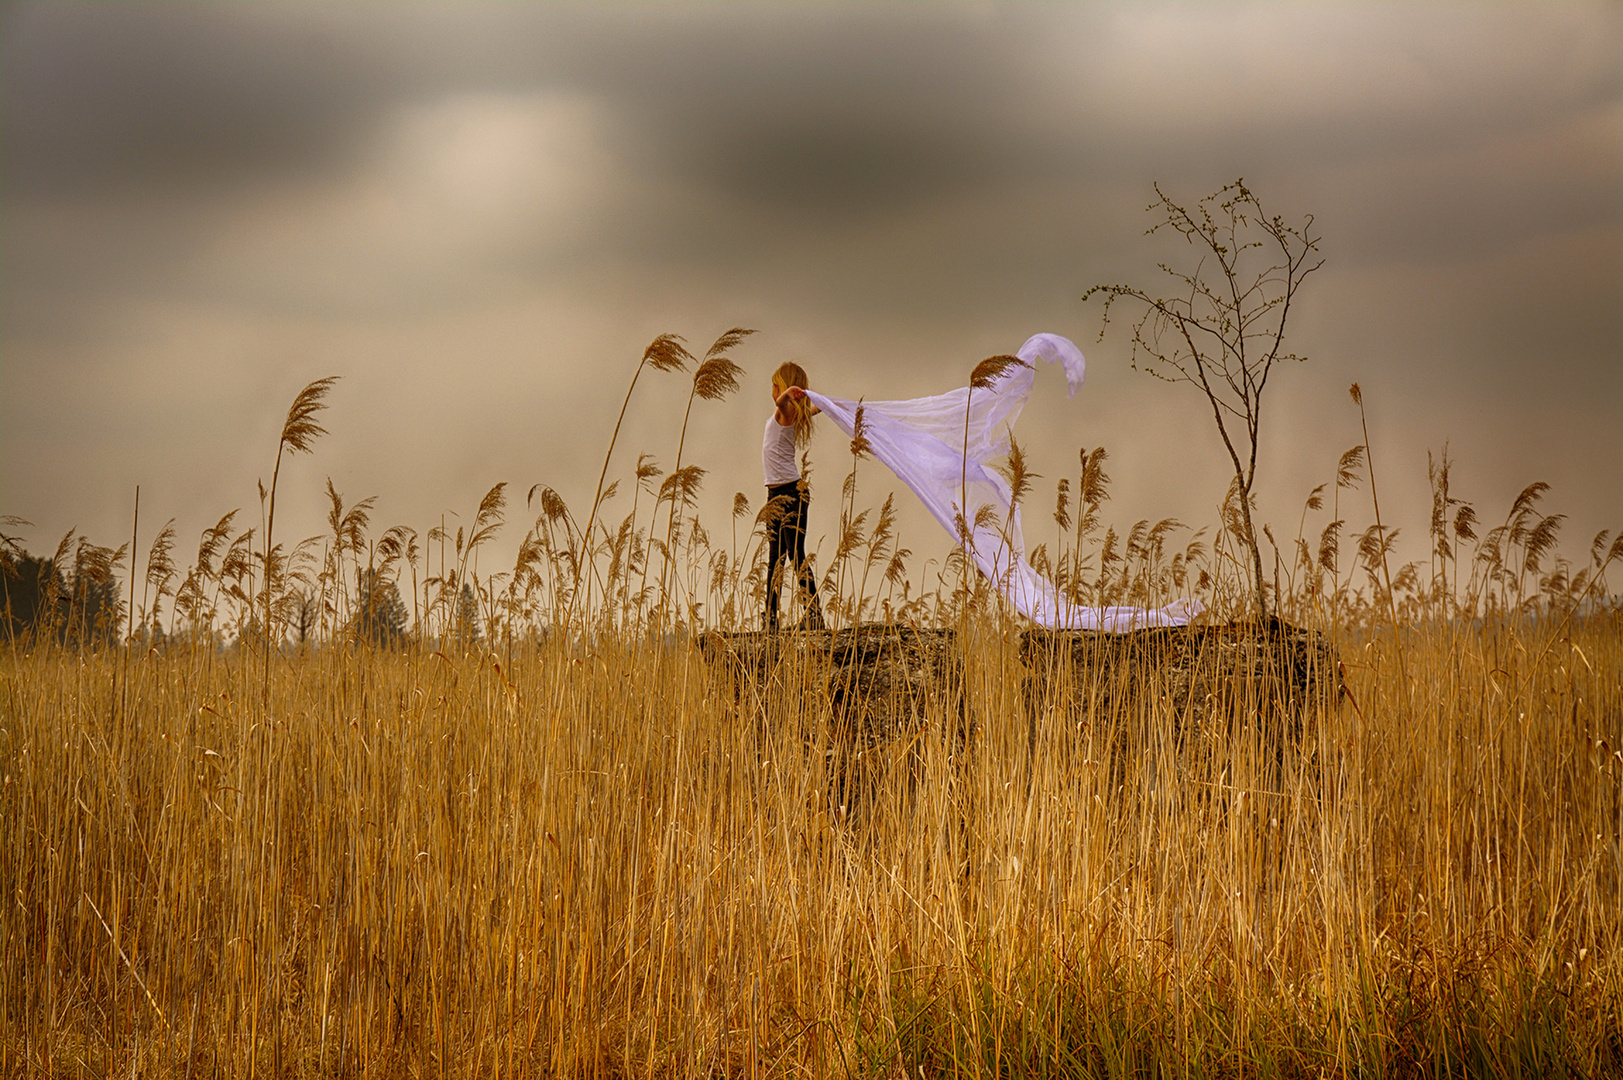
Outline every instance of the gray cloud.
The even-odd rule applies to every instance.
[[[856,205],[895,186],[927,195],[939,184],[1039,171],[1074,178],[1079,164],[1108,169],[1111,157],[1156,135],[1209,147],[1237,139],[1327,158],[1379,151],[1426,149],[1535,125],[1616,102],[1623,85],[1616,60],[1623,38],[1617,13],[1591,7],[1454,9],[1218,7],[854,8],[505,8],[103,7],[20,5],[9,11],[5,37],[8,183],[123,178],[150,168],[171,179],[189,169],[274,169],[345,160],[366,128],[394,104],[462,89],[574,88],[611,102],[618,150],[636,166],[685,172],[725,191],[769,200],[846,192]]]
[[[361,48],[322,33],[319,26],[288,25],[246,8],[102,7],[15,5],[6,13],[5,54],[7,189],[23,192],[142,183],[191,186],[268,169],[296,169],[344,155],[357,129],[374,119],[388,95],[382,79],[366,79]]]

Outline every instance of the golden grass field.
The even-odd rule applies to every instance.
[[[784,699],[764,717],[741,714],[690,642],[617,640],[491,652],[328,650],[276,664],[265,707],[254,657],[186,648],[148,654],[13,652],[4,659],[3,1052],[9,1075],[1064,1075],[1419,1072],[1601,1075],[1623,1064],[1623,973],[1618,952],[1623,626],[1614,614],[1563,629],[1437,627],[1343,643],[1352,703],[1314,715],[1279,769],[1240,716],[1173,715],[1155,702],[1069,730],[1047,723],[1030,753],[1007,628],[989,620],[971,627],[965,679],[974,740],[958,750],[936,716],[843,809],[832,800],[827,703]],[[1148,751],[1111,763],[1108,730],[1141,724]],[[1174,740],[1175,723],[1239,736]]]
[[[963,714],[933,698],[890,738],[851,746],[816,669],[790,674],[760,705],[697,646],[701,629],[743,627],[760,610],[760,527],[715,540],[683,513],[689,487],[666,483],[672,521],[640,468],[623,525],[581,529],[551,491],[510,575],[472,576],[466,555],[500,524],[503,499],[493,491],[469,536],[438,534],[439,568],[404,529],[370,540],[369,521],[332,492],[333,533],[320,560],[271,548],[272,590],[254,583],[254,534],[219,528],[181,584],[166,548],[150,553],[133,636],[108,648],[42,635],[0,649],[0,1073],[9,1076],[1023,1076],[1617,1075],[1623,1067],[1623,617],[1602,582],[1623,549],[1600,536],[1579,569],[1559,558],[1534,488],[1481,538],[1443,486],[1431,565],[1389,571],[1379,529],[1344,559],[1336,546],[1360,461],[1350,453],[1333,483],[1335,522],[1285,556],[1274,598],[1286,618],[1328,635],[1345,688],[1296,712],[1301,734],[1284,738],[1262,687],[1180,703],[1161,692],[1152,663],[1126,675],[1141,691],[1103,704],[1081,686],[1028,701],[1016,620],[958,565],[915,590],[897,547],[851,485],[826,592],[837,624],[904,622],[955,629],[963,661]],[[1195,594],[1218,621],[1246,606],[1228,522],[1168,558],[1169,525],[1098,534],[1105,478],[1099,453],[1083,456],[1074,519],[1059,505],[1060,542],[1033,557],[1081,601],[1153,603]],[[386,579],[408,590],[409,632],[374,645],[356,595]],[[256,611],[269,610],[279,640],[312,611],[302,643],[267,654]],[[463,583],[482,614],[482,637],[460,622]],[[166,595],[176,600],[163,637],[145,628]]]

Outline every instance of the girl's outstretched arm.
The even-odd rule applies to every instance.
[[[789,399],[800,400],[805,398],[806,393],[803,388],[796,386],[790,386],[776,399],[779,422],[787,426],[793,423],[793,416],[786,413],[785,406],[785,401]],[[808,404],[809,415],[815,416],[821,412],[820,408],[814,404]]]

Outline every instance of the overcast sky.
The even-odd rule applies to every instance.
[[[1291,345],[1308,358],[1270,383],[1260,477],[1263,516],[1294,537],[1302,501],[1361,436],[1347,384],[1363,385],[1384,513],[1418,541],[1426,526],[1426,452],[1451,447],[1457,491],[1493,521],[1531,480],[1554,485],[1545,508],[1569,515],[1564,550],[1577,559],[1598,529],[1623,527],[1623,8],[1616,4],[898,5],[12,5],[0,8],[0,513],[28,518],[27,545],[47,552],[70,526],[110,545],[128,539],[134,486],[141,485],[142,549],[162,520],[177,517],[187,561],[200,528],[235,506],[257,521],[256,478],[268,480],[287,404],[310,379],[340,375],[315,453],[283,466],[279,535],[321,532],[326,477],[349,499],[378,496],[377,526],[465,521],[497,480],[517,494],[508,542],[528,524],[522,493],[550,484],[584,515],[625,387],[648,340],[675,331],[700,348],[733,324],[759,330],[738,353],[749,380],[734,400],[698,404],[686,458],[708,467],[704,515],[722,533],[734,490],[761,500],[759,442],[769,374],[783,358],[802,361],[817,388],[846,398],[905,398],[961,386],[974,363],[1045,330],[1071,336],[1089,356],[1089,383],[1069,401],[1058,373],[1042,372],[1018,433],[1035,460],[1042,517],[1081,447],[1107,446],[1116,482],[1109,517],[1215,522],[1228,466],[1201,400],[1129,368],[1127,341],[1078,298],[1097,281],[1158,285],[1156,260],[1188,255],[1144,234],[1153,183],[1189,202],[1242,175],[1273,213],[1315,217],[1327,263],[1302,292]],[[626,476],[639,451],[674,457],[686,380],[655,374],[642,383],[610,475]],[[814,443],[813,540],[833,530],[846,440],[826,424]],[[902,539],[922,557],[945,553],[946,536],[919,512]],[[864,471],[863,496],[877,504],[892,484],[876,463]]]

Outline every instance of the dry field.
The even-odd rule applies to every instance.
[[[974,736],[961,744],[938,712],[850,780],[825,700],[787,694],[752,716],[684,638],[486,651],[329,649],[275,664],[266,703],[254,655],[193,649],[83,655],[43,649],[4,657],[1,997],[6,1074],[123,1075],[900,1075],[1417,1072],[1603,1075],[1623,1065],[1623,969],[1618,958],[1623,626],[1614,615],[1563,628],[1437,627],[1344,642],[1350,700],[1307,716],[1303,737],[1276,756],[1240,700],[1231,713],[1145,702],[1063,725],[1044,713],[1032,748],[1011,638],[992,620],[969,626],[965,685]]]
[[[888,729],[853,738],[814,651],[793,648],[773,684],[744,687],[698,643],[701,628],[737,628],[760,606],[760,523],[713,543],[686,511],[696,475],[665,483],[641,461],[624,523],[582,527],[549,490],[513,573],[477,578],[467,556],[501,524],[502,491],[487,496],[469,535],[370,534],[366,510],[331,493],[334,527],[320,559],[272,546],[270,590],[255,582],[256,535],[220,523],[183,576],[161,542],[149,552],[134,637],[110,648],[45,634],[0,648],[0,1074],[36,1076],[569,1076],[1616,1075],[1623,1067],[1623,620],[1603,580],[1623,548],[1600,537],[1577,568],[1558,557],[1535,485],[1482,537],[1442,475],[1431,565],[1390,569],[1384,531],[1365,530],[1355,555],[1338,546],[1360,459],[1349,452],[1329,493],[1303,510],[1335,518],[1275,571],[1282,613],[1327,635],[1346,690],[1283,711],[1243,676],[1222,694],[1172,694],[1152,658],[1124,661],[1107,696],[1085,674],[1028,685],[1018,623],[956,564],[915,590],[882,509],[863,519],[853,483],[825,586],[836,623],[931,625],[957,633],[962,693],[927,696]],[[1234,518],[1168,556],[1171,522],[1099,535],[1104,455],[1095,451],[1055,510],[1059,541],[1033,558],[1083,602],[1150,602],[1196,594],[1221,618],[1247,603],[1233,554]],[[258,612],[294,645],[268,654]],[[373,605],[380,583],[397,581],[411,600]],[[140,628],[169,596],[166,637]]]

